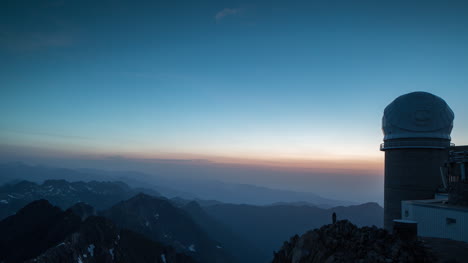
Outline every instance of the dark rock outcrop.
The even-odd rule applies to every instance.
[[[46,200],[39,200],[31,203],[21,209],[14,215],[7,218],[0,222],[0,262],[22,262],[25,260],[39,255],[47,249],[60,243],[65,237],[78,229],[82,220],[70,211],[64,212],[59,208],[52,205]]]
[[[81,218],[82,221],[91,216],[96,216],[97,214],[96,210],[91,206],[90,205],[83,202],[79,202],[67,209],[68,210],[72,212]]]
[[[45,200],[39,200],[31,203],[19,210],[16,214],[9,217],[0,222],[0,262],[5,263],[27,262],[62,263],[134,262],[149,263],[191,263],[195,261],[188,256],[176,252],[174,248],[153,241],[140,234],[127,230],[121,229],[108,219],[96,216],[89,216],[82,222],[81,218],[85,215],[89,215],[90,207],[80,203],[72,209],[64,211]],[[79,211],[82,215],[77,215],[72,211]]]
[[[330,262],[380,262],[384,263],[391,262],[436,262],[433,254],[418,241],[402,241],[385,230],[375,227],[365,227],[359,228],[345,219],[334,224],[330,224],[308,232],[301,236],[297,235],[291,238],[289,242],[285,242],[280,251],[275,253],[273,263],[307,263]]]
[[[117,228],[111,221],[102,217],[91,216],[83,222],[79,230],[71,235],[58,245],[49,249],[41,255],[29,261],[30,263],[34,262],[45,263],[72,263],[79,262],[83,263],[114,262],[120,263],[131,262],[166,263],[170,262],[177,263],[190,263],[194,262],[190,257],[182,254],[176,253],[174,249],[152,241],[140,235],[130,231]]]

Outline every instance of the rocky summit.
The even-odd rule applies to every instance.
[[[402,240],[383,229],[375,227],[364,227],[360,228],[345,219],[308,232],[301,236],[296,235],[283,245],[279,252],[275,252],[274,256],[273,263],[307,263],[330,262],[380,262],[384,263],[395,262],[436,262],[435,258],[431,252],[418,241],[406,241]]]

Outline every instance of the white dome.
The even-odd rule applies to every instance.
[[[454,113],[443,99],[430,93],[424,92],[413,92],[401,96],[397,98],[385,108],[382,120],[382,128],[384,135],[384,140],[398,139],[403,138],[424,138],[451,139],[450,134],[453,127]]]

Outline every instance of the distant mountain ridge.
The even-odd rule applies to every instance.
[[[98,209],[104,209],[109,207],[122,200],[125,200],[141,192],[145,192],[156,196],[160,195],[156,192],[149,189],[134,189],[121,182],[99,182],[95,181],[87,182],[70,182],[63,180],[46,180],[41,184],[25,181],[21,181],[17,183],[0,186],[0,219],[13,214],[18,210],[27,204],[35,200],[45,199],[53,204],[65,209],[79,202],[84,202],[89,204]]]
[[[148,174],[140,172],[130,171],[112,171],[93,169],[74,169],[27,165],[28,164],[20,163],[12,163],[0,164],[0,184],[10,182],[18,179],[36,182],[40,182],[51,179],[64,179],[68,181],[121,181],[133,187],[151,188],[168,198],[178,197],[189,200],[199,199],[200,200],[214,200],[225,203],[261,205],[268,205],[280,202],[290,203],[299,202],[306,202],[322,208],[328,208],[343,205],[353,205],[357,203],[349,201],[329,199],[310,192],[301,192],[277,189],[247,184],[228,183],[224,182],[199,178],[195,180],[188,178],[172,178],[159,174]]]
[[[33,182],[40,183],[46,180],[56,180],[79,181],[92,181],[94,180],[103,181],[113,180],[107,176],[100,176],[99,174],[91,173],[78,169],[59,168],[40,165],[31,165],[21,162],[10,162],[6,163],[0,164],[0,184],[14,184],[24,180]]]

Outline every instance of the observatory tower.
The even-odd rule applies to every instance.
[[[382,123],[382,128],[384,135],[384,142],[380,148],[385,154],[385,178],[384,201],[384,228],[391,231],[393,219],[401,219],[401,201],[408,200],[432,199],[441,183],[440,167],[447,161],[451,138],[450,135],[453,125],[454,113],[443,99],[426,92],[413,92],[397,98],[385,108]]]

